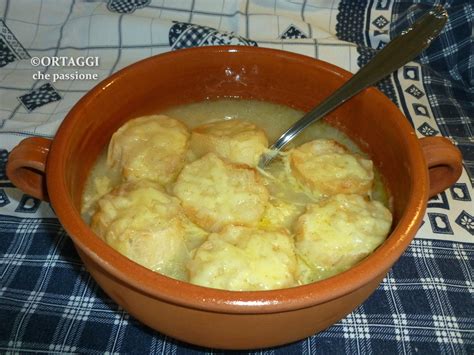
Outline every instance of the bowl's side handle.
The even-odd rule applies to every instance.
[[[432,197],[443,191],[456,182],[461,175],[462,171],[462,156],[459,150],[449,139],[442,137],[427,137],[419,139],[426,160],[429,173],[430,186],[429,197]]]
[[[12,183],[26,193],[36,198],[47,201],[49,200],[47,191],[45,171],[47,158],[52,140],[39,137],[31,137],[23,140],[10,152],[6,168],[6,172],[8,177]]]

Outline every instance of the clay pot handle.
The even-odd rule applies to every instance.
[[[457,181],[462,172],[462,156],[459,150],[449,139],[442,137],[426,137],[420,139],[421,146],[426,160],[429,173],[430,186],[429,197],[432,197],[443,191]]]
[[[6,168],[6,172],[8,177],[12,183],[26,193],[36,198],[47,201],[49,200],[47,192],[45,172],[46,162],[50,147],[52,141],[48,139],[39,137],[31,137],[23,140],[10,152]]]

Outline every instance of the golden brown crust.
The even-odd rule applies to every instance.
[[[349,151],[343,146],[335,141],[331,140],[320,139],[306,143],[299,147],[291,150],[288,157],[293,176],[304,186],[311,190],[317,196],[329,196],[337,194],[354,194],[367,195],[372,188],[374,175],[371,161]]]
[[[98,202],[98,208],[92,218],[91,227],[96,234],[108,244],[121,253],[136,262],[150,269],[178,279],[187,280],[187,273],[183,264],[190,258],[185,239],[187,222],[178,199],[165,193],[158,183],[147,181],[135,181],[122,184],[101,198]]]
[[[264,131],[255,125],[249,122],[236,119],[231,120],[217,121],[200,126],[193,129],[190,142],[190,149],[193,153],[195,158],[199,158],[210,152],[214,153],[221,158],[231,162],[245,164],[253,167],[257,166],[260,156],[268,149],[268,140]]]
[[[316,204],[309,205],[306,212],[296,221],[295,228],[296,251],[307,267],[306,274],[301,276],[303,283],[310,282],[333,275],[349,268],[364,257],[371,253],[375,248],[383,242],[390,230],[392,218],[390,211],[377,201],[369,201],[363,197],[355,194],[348,195],[338,194]]]
[[[193,259],[187,264],[190,276],[190,282],[203,286],[240,291],[263,290],[275,289],[295,286],[297,267],[293,241],[290,235],[284,230],[265,231],[256,228],[228,225],[221,232],[211,234],[206,242],[197,249]]]
[[[112,137],[109,146],[107,160],[108,166],[121,170],[122,175],[126,181],[131,181],[143,179],[149,179],[164,184],[172,183],[185,164],[190,134],[187,128],[182,122],[164,115],[152,115],[137,118],[129,121],[117,130]]]
[[[250,226],[257,224],[264,212],[269,196],[266,188],[255,170],[246,166],[233,164],[222,160],[213,153],[209,153],[200,159],[186,166],[178,177],[173,189],[175,195],[182,201],[182,205],[187,215],[192,221],[208,231],[217,231],[227,224],[245,225]]]

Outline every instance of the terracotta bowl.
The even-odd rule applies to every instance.
[[[11,152],[6,172],[14,184],[31,195],[50,201],[60,221],[72,239],[86,267],[105,292],[132,315],[148,326],[172,337],[191,343],[214,348],[243,349],[267,347],[296,341],[321,331],[344,317],[359,305],[374,291],[388,271],[408,246],[420,226],[428,198],[443,190],[456,181],[462,170],[460,153],[448,140],[440,137],[418,139],[408,121],[392,102],[373,87],[365,90],[328,116],[327,121],[345,132],[369,154],[382,174],[393,199],[394,221],[391,234],[375,252],[347,272],[313,284],[281,290],[249,292],[234,292],[201,287],[171,279],[146,269],[124,257],[107,245],[92,232],[80,217],[80,200],[86,178],[100,151],[105,147],[113,132],[126,121],[140,115],[159,112],[172,106],[209,99],[229,97],[270,101],[307,111],[347,80],[351,74],[333,65],[304,56],[281,51],[251,47],[203,47],[172,52],[149,58],[123,69],[99,84],[80,100],[67,116],[52,141],[40,138],[25,139]]]

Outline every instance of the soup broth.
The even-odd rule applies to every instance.
[[[181,121],[191,130],[204,124],[218,121],[235,120],[243,120],[254,124],[264,130],[270,143],[274,141],[295,122],[302,117],[304,113],[285,106],[272,103],[252,100],[226,99],[221,99],[178,106],[159,113]],[[122,178],[120,171],[111,169],[106,165],[107,155],[107,148],[99,157],[88,178],[83,195],[82,212],[83,219],[89,224],[97,208],[97,200],[122,183]],[[278,159],[264,171],[260,171],[261,175],[265,177],[266,185],[272,197],[284,204],[292,204],[302,214],[307,205],[318,202],[319,198],[312,197],[307,192],[296,185],[293,180],[283,177],[286,167],[284,161]],[[348,136],[323,121],[319,121],[307,129],[294,140],[288,148],[297,147],[304,143],[319,139],[330,139],[338,142],[353,152],[363,157],[367,157]],[[315,281],[328,277],[347,268],[342,265],[339,269],[329,270],[325,267],[307,267],[312,263],[304,261],[311,256],[300,254],[298,262],[299,284]],[[370,200],[380,202],[390,210],[388,193],[385,189],[380,175],[374,166],[374,183],[369,195]],[[186,243],[191,255],[196,255],[195,249],[202,245],[205,240],[199,228],[191,228]],[[188,281],[187,272],[180,266],[178,271],[164,272],[169,276]],[[258,224],[263,229],[273,226],[272,213],[267,213]],[[246,231],[239,230],[230,232],[224,232],[222,238],[232,238]],[[224,282],[224,284],[216,284],[211,287],[235,289],[240,289]],[[214,231],[208,239],[215,239],[213,245],[220,243]],[[191,261],[190,265],[191,271],[196,261]],[[167,186],[167,191],[172,193],[172,187]],[[260,245],[256,247],[265,250]],[[260,266],[263,268],[275,266]],[[196,283],[200,283],[196,276]]]

